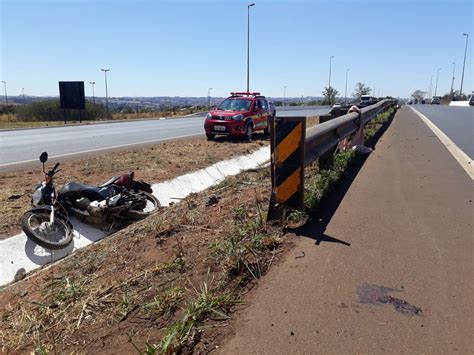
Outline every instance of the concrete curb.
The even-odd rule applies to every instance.
[[[106,232],[72,218],[71,222],[74,227],[74,235],[73,242],[66,249],[50,251],[39,246],[28,239],[24,233],[0,241],[0,255],[4,255],[0,260],[0,288],[12,282],[17,271],[22,268],[27,272],[35,270],[46,264],[58,261],[70,255],[76,251],[100,240],[107,236]],[[204,191],[208,188],[221,182],[228,176],[232,176],[244,171],[262,166],[270,157],[270,147],[264,147],[250,154],[219,162],[203,169],[183,175],[172,180],[152,185],[153,193],[160,201],[163,206],[168,206],[172,202],[178,202],[190,194]]]

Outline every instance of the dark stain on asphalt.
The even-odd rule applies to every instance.
[[[416,306],[412,305],[405,301],[401,299],[397,298],[391,296],[390,293],[395,292],[403,292],[397,289],[381,286],[369,284],[362,284],[357,287],[357,291],[359,298],[359,302],[363,304],[379,305],[384,304],[389,304],[393,306],[397,312],[401,313],[408,316],[422,315],[422,309]]]

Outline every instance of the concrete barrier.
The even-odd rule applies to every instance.
[[[469,106],[469,101],[451,101],[449,104],[449,106],[462,106],[466,107]]]

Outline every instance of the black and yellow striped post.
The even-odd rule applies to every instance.
[[[299,209],[303,207],[304,201],[304,154],[306,123],[306,117],[287,117],[273,119],[270,126],[271,154],[271,166],[272,190],[269,209],[267,218],[269,221],[285,218],[286,209]]]

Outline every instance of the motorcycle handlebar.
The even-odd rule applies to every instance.
[[[60,163],[58,163],[60,162],[56,163],[54,167],[50,171],[48,174],[48,175],[52,176],[58,172],[59,172],[59,170],[57,171],[55,170],[59,167]]]

